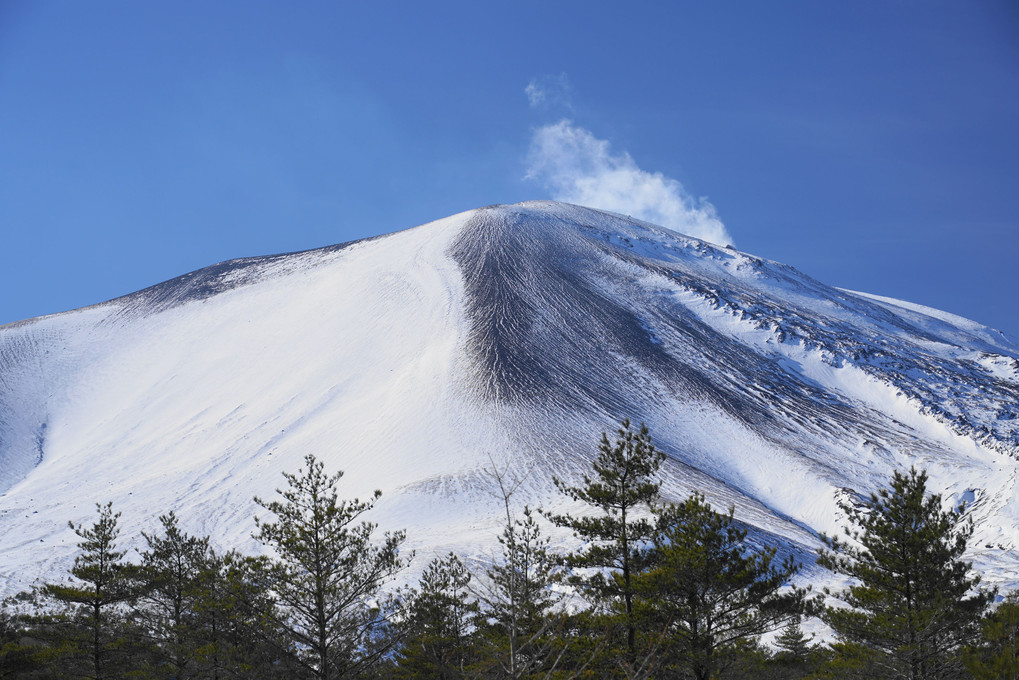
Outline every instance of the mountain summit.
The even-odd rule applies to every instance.
[[[51,578],[71,564],[77,539],[66,522],[92,522],[95,503],[110,501],[123,513],[124,539],[154,528],[155,516],[174,509],[187,529],[226,547],[251,548],[253,496],[271,497],[283,471],[295,471],[309,452],[343,472],[342,494],[363,497],[379,487],[384,495],[370,517],[385,529],[404,529],[422,561],[451,549],[483,559],[494,548],[501,507],[488,472],[495,466],[526,480],[515,500],[569,512],[550,478],[577,479],[589,466],[600,432],[614,429],[622,417],[647,422],[657,447],[666,452],[663,493],[673,499],[700,489],[716,507],[734,506],[755,540],[776,543],[809,559],[821,533],[840,530],[838,500],[859,498],[884,484],[895,468],[924,467],[948,503],[964,502],[976,526],[970,555],[989,581],[1015,584],[1019,570],[1019,348],[994,330],[955,316],[904,302],[829,287],[792,268],[620,216],[564,204],[536,202],[483,208],[382,237],[299,253],[228,261],[92,307],[0,327],[0,574],[8,591],[24,588],[36,574]]]

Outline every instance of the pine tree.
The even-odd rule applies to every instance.
[[[68,673],[80,673],[94,680],[120,677],[127,661],[128,650],[131,646],[130,636],[125,632],[126,618],[121,606],[135,597],[137,585],[135,578],[136,568],[124,561],[125,552],[117,549],[116,542],[119,534],[118,521],[120,513],[113,513],[111,502],[105,505],[97,504],[99,517],[92,527],[68,523],[81,540],[78,545],[79,550],[70,573],[77,582],[70,584],[47,584],[42,591],[46,596],[71,607],[71,617],[64,629],[72,634],[72,653],[66,661],[73,666],[80,664],[80,670],[68,668]],[[84,635],[78,637],[78,630]]]
[[[982,638],[979,644],[973,646],[966,654],[965,661],[967,669],[971,672],[976,680],[1019,680],[1019,593],[1013,592],[1008,595],[994,610],[985,617],[981,624]]]
[[[836,663],[860,668],[868,677],[916,680],[937,680],[957,677],[962,671],[961,650],[978,635],[978,623],[992,593],[977,590],[979,577],[971,574],[971,563],[962,560],[973,525],[963,521],[961,510],[944,512],[940,495],[926,493],[927,474],[913,469],[905,475],[895,471],[889,487],[871,495],[860,509],[843,502],[842,506],[854,528],[845,530],[849,540],[822,537],[828,549],[823,551],[817,563],[858,582],[838,595],[849,608],[828,607],[823,619],[834,629],[843,644],[837,646]]]
[[[468,590],[472,576],[459,557],[451,553],[444,558],[432,560],[421,576],[417,590],[410,594],[406,612],[407,619],[404,625],[406,633],[398,658],[395,676],[399,678],[432,678],[447,680],[465,677],[466,669],[474,662],[475,655],[473,634],[477,627],[480,607]]]
[[[266,587],[271,581],[271,566],[268,558],[247,556],[231,551],[222,556],[210,551],[207,566],[200,574],[195,602],[195,623],[200,632],[201,645],[196,651],[197,677],[213,680],[291,680],[308,677],[308,671],[296,658],[293,642],[277,624],[280,619],[273,594]]]
[[[198,610],[198,601],[211,564],[212,555],[208,537],[200,538],[188,535],[180,529],[176,515],[172,512],[159,518],[163,531],[162,535],[143,534],[148,546],[142,557],[140,573],[146,583],[140,600],[140,616],[156,645],[167,676],[180,680],[197,676],[199,672],[196,656],[207,641]]]
[[[376,525],[358,520],[382,494],[377,490],[370,501],[340,500],[335,486],[343,473],[327,476],[324,465],[308,454],[301,474],[283,473],[289,488],[276,491],[283,499],[269,502],[256,498],[256,502],[275,516],[275,522],[256,520],[257,532],[254,537],[276,553],[269,585],[280,606],[280,624],[298,648],[308,650],[300,656],[304,664],[320,680],[352,676],[378,661],[383,651],[376,648],[377,637],[387,624],[385,606],[379,599],[381,587],[402,565],[398,552],[405,533],[387,533],[379,546],[371,542]]]
[[[26,642],[31,632],[22,617],[12,612],[10,607],[19,605],[19,596],[3,601],[3,607],[0,611],[0,679],[37,677],[36,672],[43,669],[45,661],[44,652],[49,651],[41,647],[38,641]]]
[[[553,480],[561,492],[596,509],[594,516],[547,515],[554,524],[572,529],[575,535],[584,540],[585,548],[567,557],[566,562],[569,567],[589,571],[586,575],[573,577],[571,581],[596,603],[604,605],[620,604],[626,634],[625,647],[628,661],[633,663],[637,655],[634,575],[643,568],[642,555],[658,529],[650,514],[659,502],[660,486],[656,476],[665,456],[652,445],[647,427],[643,425],[634,433],[628,419],[623,419],[614,443],[603,432],[594,464],[594,477],[585,475],[581,486],[571,486],[558,479]]]
[[[716,512],[698,492],[681,503],[661,510],[661,529],[648,556],[649,569],[636,577],[635,582],[644,599],[641,610],[664,635],[666,643],[662,651],[667,667],[685,677],[707,680],[716,676],[744,645],[755,644],[758,636],[783,626],[801,611],[804,592],[787,586],[800,567],[790,558],[778,564],[774,548],[754,549],[746,543],[747,530],[735,523],[732,507],[726,515]]]
[[[813,635],[808,638],[804,633],[800,625],[802,619],[797,614],[789,623],[780,635],[775,638],[775,645],[780,651],[779,656],[786,660],[799,664],[806,664],[811,651],[811,642]]]

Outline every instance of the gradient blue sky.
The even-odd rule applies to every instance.
[[[905,299],[967,316],[1019,338],[1019,10],[1012,0],[939,2],[548,2],[144,2],[0,0],[0,324],[96,303],[224,259],[306,249],[396,230],[483,205],[541,198],[575,198],[583,180],[592,202],[631,183],[650,192],[648,211],[666,204],[722,223],[739,249],[792,265],[828,284]]]

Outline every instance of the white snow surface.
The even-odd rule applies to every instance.
[[[969,555],[987,582],[1013,588],[1019,581],[1019,348],[976,322],[899,301],[830,288],[791,268],[623,217],[560,203],[535,202],[478,209],[384,237],[313,251],[224,263],[104,304],[0,327],[0,592],[10,594],[39,580],[60,580],[74,559],[77,539],[67,522],[91,524],[96,504],[111,501],[121,517],[123,547],[142,549],[141,531],[156,532],[158,515],[174,510],[187,530],[212,537],[216,546],[255,552],[253,497],[272,498],[284,471],[298,471],[307,452],[343,473],[341,493],[364,498],[377,488],[384,496],[368,518],[384,531],[405,529],[414,556],[408,580],[434,556],[451,550],[480,563],[496,551],[502,508],[488,471],[495,465],[526,481],[513,501],[561,511],[580,511],[554,491],[552,476],[578,481],[595,455],[598,437],[625,416],[648,423],[656,444],[668,455],[662,490],[672,500],[701,489],[719,509],[733,505],[755,542],[777,544],[809,565],[802,578],[822,583],[830,577],[811,563],[820,532],[841,532],[840,498],[855,502],[885,484],[894,469],[925,468],[947,508],[964,501],[976,527]]]

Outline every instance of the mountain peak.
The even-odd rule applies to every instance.
[[[283,471],[297,470],[306,452],[345,472],[343,491],[353,496],[384,490],[372,518],[387,529],[405,529],[423,558],[451,549],[480,558],[495,542],[500,513],[485,470],[508,464],[527,477],[521,500],[570,510],[551,484],[552,475],[571,480],[587,469],[600,434],[625,417],[648,423],[657,446],[667,454],[662,490],[672,499],[700,489],[718,507],[733,505],[759,541],[777,543],[809,560],[820,533],[839,530],[837,499],[879,488],[895,469],[923,466],[946,498],[975,498],[967,508],[977,527],[972,557],[992,582],[1014,579],[1019,561],[1015,486],[1019,448],[1019,348],[980,324],[906,303],[829,287],[790,267],[625,217],[562,203],[538,201],[482,208],[386,236],[316,250],[224,262],[93,307],[0,328],[0,571],[13,575],[39,563],[52,573],[70,564],[75,541],[66,521],[88,521],[94,502],[111,500],[123,514],[127,534],[151,528],[154,515],[174,509],[186,527],[228,547],[251,548],[253,495],[270,496]]]

